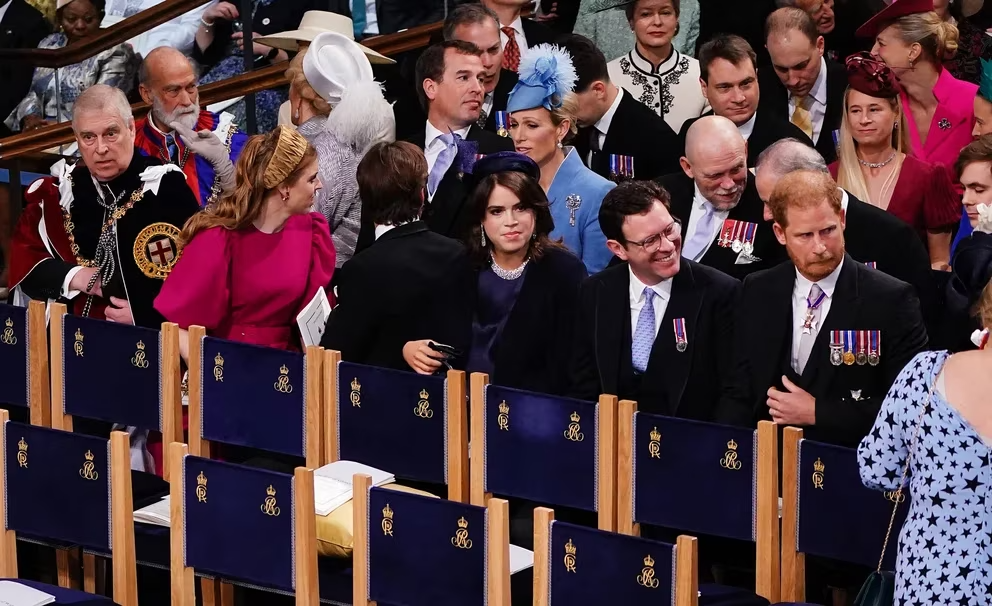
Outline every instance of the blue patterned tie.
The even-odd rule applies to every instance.
[[[639,313],[632,341],[632,364],[637,373],[644,373],[647,367],[656,334],[655,329],[655,310],[653,304],[653,298],[658,295],[650,288],[646,287],[643,292],[645,300],[644,304]]]
[[[353,26],[354,35],[356,40],[361,40],[367,26],[367,6],[365,0],[351,0],[351,6]]]
[[[428,178],[428,194],[432,197],[435,193],[441,182],[444,176],[453,163],[457,155],[458,148],[457,144],[461,139],[460,135],[452,133],[446,133],[438,137],[445,145],[445,147],[438,156]]]
[[[179,151],[173,134],[165,134],[165,143],[167,152],[169,156],[169,160],[173,163],[178,163],[179,157]]]

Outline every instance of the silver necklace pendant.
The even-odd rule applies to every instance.
[[[504,269],[498,265],[491,256],[491,267],[494,273],[500,278],[504,280],[511,281],[519,279],[523,274],[530,259],[525,260],[518,268],[511,270]]]
[[[858,158],[859,163],[863,166],[873,169],[881,168],[889,164],[896,156],[897,151],[893,151],[891,156],[887,159],[881,162],[875,163],[865,161],[860,158]]]

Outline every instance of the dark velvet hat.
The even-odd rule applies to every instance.
[[[506,172],[520,172],[536,180],[540,180],[540,169],[536,162],[527,156],[517,152],[504,151],[489,154],[478,160],[475,164],[472,172],[473,180],[477,183],[489,175]]]
[[[879,12],[860,27],[856,32],[856,36],[860,38],[874,38],[888,25],[900,18],[907,15],[930,12],[934,10],[933,0],[893,0],[891,4]]]
[[[867,52],[861,52],[850,56],[846,60],[849,87],[869,96],[879,98],[892,98],[897,96],[899,92],[899,85],[892,71],[881,61],[874,58]]]

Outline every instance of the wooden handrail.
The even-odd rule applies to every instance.
[[[280,63],[235,76],[227,79],[201,86],[199,90],[199,100],[201,107],[232,98],[269,89],[287,84],[284,73],[288,64]],[[65,122],[0,139],[0,161],[38,152],[71,142],[74,138],[70,122]],[[387,56],[392,56],[427,46],[432,36],[441,30],[442,23],[438,22],[413,28],[392,34],[376,36],[363,41],[365,45]],[[131,105],[136,118],[143,116],[149,109],[149,105],[143,102]],[[202,2],[198,0],[174,0],[180,2]]]
[[[139,12],[107,28],[99,30],[95,35],[84,38],[58,49],[0,49],[0,61],[25,61],[37,67],[57,68],[75,64],[133,38],[205,4],[211,0],[166,0],[159,4]]]

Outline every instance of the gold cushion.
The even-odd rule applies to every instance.
[[[351,558],[354,544],[353,519],[353,501],[349,501],[326,516],[316,516],[316,524],[317,542],[319,555],[327,557],[344,558]],[[381,487],[386,489],[438,498],[437,496],[430,493],[393,483]]]

